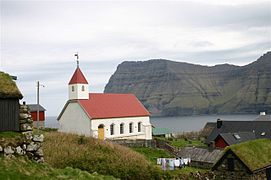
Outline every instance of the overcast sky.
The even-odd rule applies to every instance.
[[[1,1],[1,49],[0,70],[18,76],[17,83],[22,92],[27,103],[36,103],[36,81],[40,81],[45,87],[41,89],[41,103],[47,110],[47,115],[52,116],[58,115],[67,100],[68,94],[67,85],[76,67],[74,53],[79,52],[80,60],[80,66],[90,85],[90,92],[103,92],[105,85],[120,63],[124,61],[135,61],[162,58],[177,61],[211,66],[217,64],[228,63],[238,65],[244,65],[254,61],[263,54],[271,49],[271,2],[259,0],[203,0],[169,1],[64,1]]]

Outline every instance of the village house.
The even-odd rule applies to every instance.
[[[10,75],[3,72],[0,72],[0,131],[19,131],[19,100],[23,97],[16,84]]]
[[[233,145],[226,148],[223,154],[219,159],[214,165],[211,169],[215,172],[217,179],[264,179],[271,180],[271,158],[270,154],[271,150],[271,139],[256,139],[258,140],[249,141],[242,143]]]
[[[38,126],[43,128],[44,126],[45,128],[45,113],[46,109],[43,106],[35,104],[30,104],[28,105],[29,109],[29,110],[31,114],[31,116],[33,120],[33,125],[34,127],[38,127]],[[38,112],[39,110],[39,126],[38,123],[38,117],[37,119],[38,115],[37,116]]]
[[[152,126],[150,122],[150,114],[137,98],[132,94],[89,93],[88,83],[86,79],[78,65],[68,85],[69,93],[69,99],[58,117],[59,125],[60,125],[59,130],[61,132],[73,133],[82,135],[91,136],[100,139],[107,139],[111,140],[124,139],[130,139],[134,140],[139,139],[148,140],[148,141],[152,139]]]
[[[216,137],[215,142],[215,147],[218,148],[224,148],[231,145],[236,144],[243,142],[252,140],[256,139],[255,134],[254,132],[240,132],[236,133],[221,133]]]
[[[211,146],[215,146],[215,144],[220,144],[221,138],[218,137],[219,136],[221,137],[221,135],[225,137],[227,132],[228,133],[232,133],[232,134],[234,138],[234,134],[237,134],[235,143],[236,142],[237,144],[239,140],[241,140],[241,136],[240,138],[238,137],[240,133],[246,133],[246,138],[245,136],[244,138],[244,134],[242,139],[247,139],[248,134],[247,133],[250,133],[249,137],[251,137],[251,134],[255,134],[255,139],[267,138],[271,139],[271,121],[226,121],[218,119],[216,125],[213,129],[209,136],[207,138],[205,142],[207,145]],[[248,139],[250,140],[254,138],[254,137],[250,138]],[[244,142],[243,141],[239,141],[242,142]]]

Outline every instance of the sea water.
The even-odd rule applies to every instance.
[[[153,126],[159,128],[166,128],[170,129],[173,133],[179,133],[193,131],[198,131],[202,129],[207,122],[216,122],[218,118],[219,119],[223,120],[240,121],[251,121],[257,118],[258,116],[259,115],[248,114],[245,114],[241,115],[209,115],[189,116],[169,117],[151,117],[150,119]],[[57,117],[53,116],[47,116],[46,119],[45,123],[45,127],[54,128],[59,128],[59,123],[58,125]]]

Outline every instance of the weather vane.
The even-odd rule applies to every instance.
[[[77,58],[77,67],[79,67],[79,58],[78,51],[74,56],[78,57]]]

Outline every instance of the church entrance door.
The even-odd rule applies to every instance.
[[[98,126],[98,139],[104,140],[104,125],[102,124]]]

